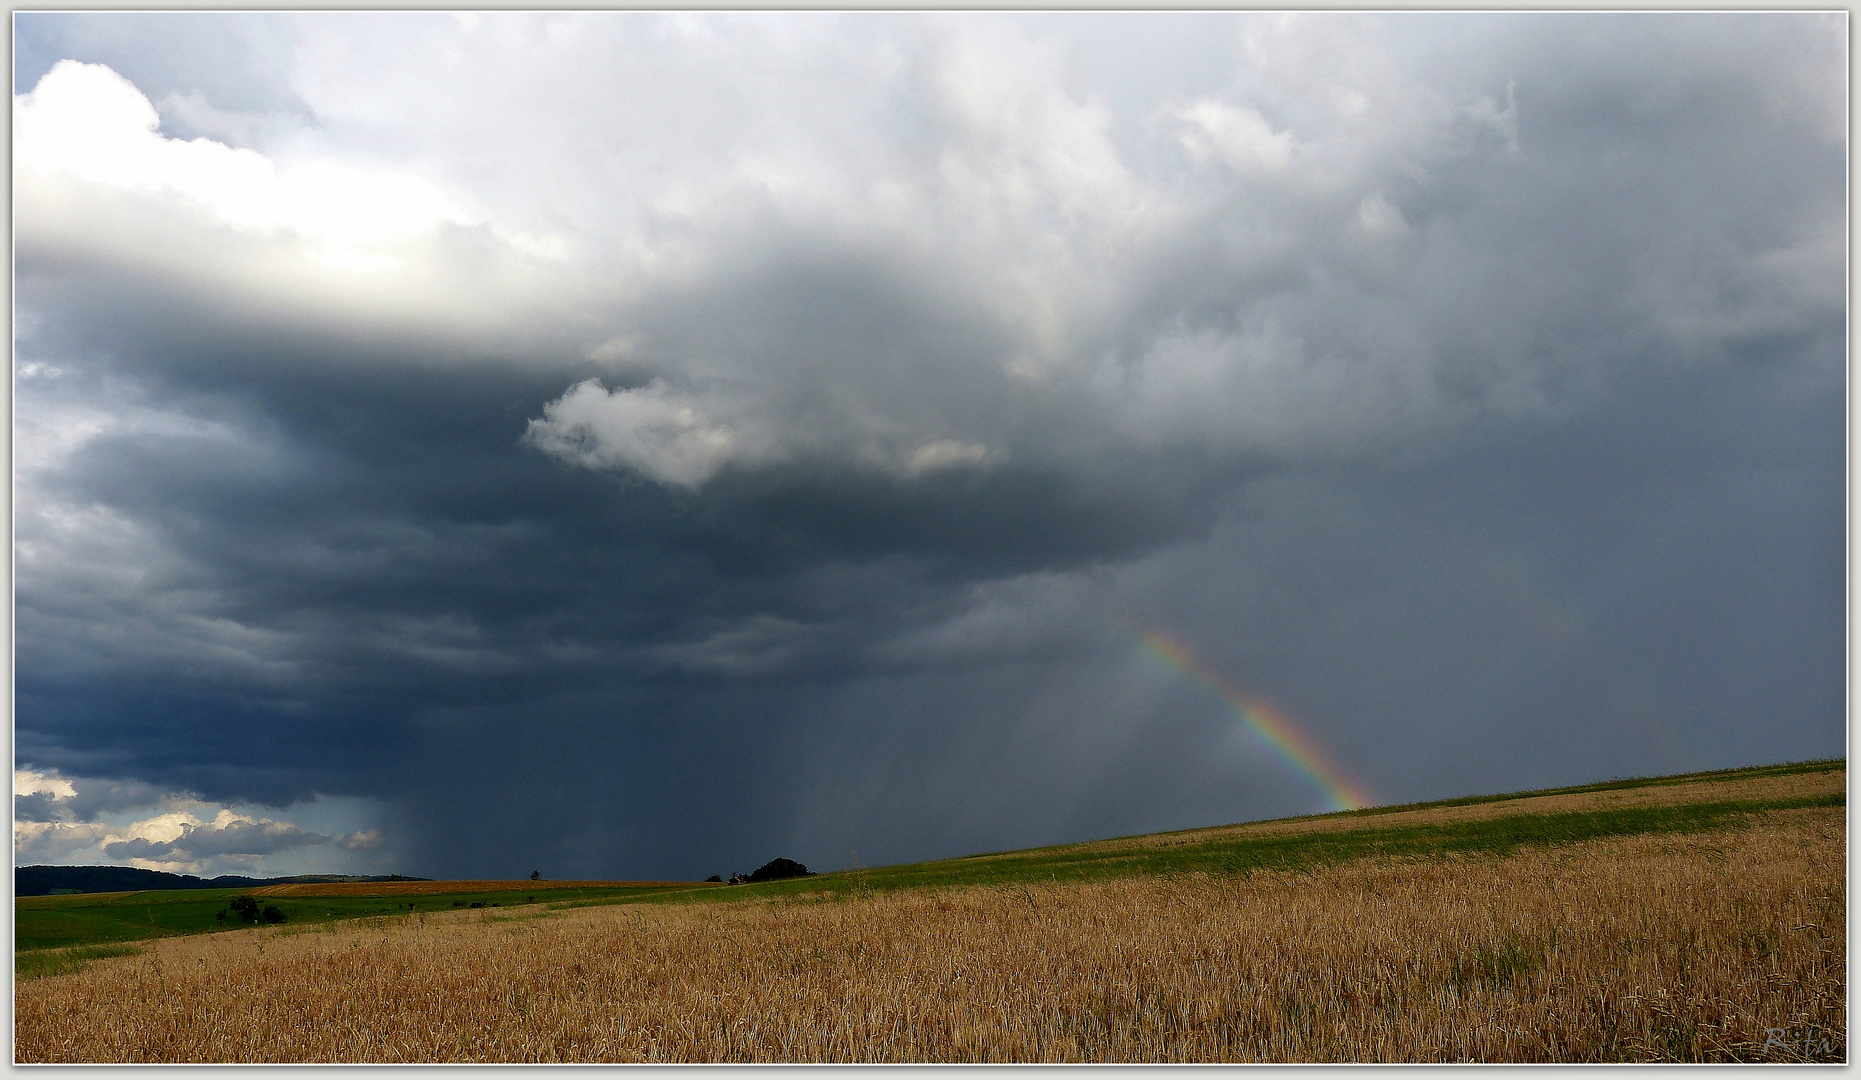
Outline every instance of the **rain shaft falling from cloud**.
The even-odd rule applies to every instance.
[[[1843,712],[1846,17],[1826,14],[436,13],[21,13],[15,31],[15,769],[75,788],[16,791],[16,855],[275,871],[355,864],[431,876],[693,877],[783,854],[815,866],[902,859],[1309,811],[1313,789],[1235,731],[1223,703],[1133,658],[1120,612],[1191,641],[1207,666],[1299,719],[1381,799],[1401,800],[1840,753]],[[135,792],[95,813],[73,809],[99,791]]]

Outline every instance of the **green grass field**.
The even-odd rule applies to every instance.
[[[573,907],[593,904],[693,902],[722,903],[805,894],[849,894],[916,887],[1091,880],[1142,874],[1248,874],[1256,870],[1309,869],[1367,856],[1393,858],[1512,853],[1522,846],[1552,846],[1630,834],[1703,831],[1732,826],[1754,812],[1846,804],[1841,791],[1793,798],[1727,800],[1575,811],[1512,814],[1481,819],[1417,824],[1385,823],[1382,819],[1397,812],[1504,802],[1525,798],[1659,787],[1698,781],[1752,779],[1844,770],[1840,759],[1594,784],[1283,819],[1327,823],[1326,829],[1195,839],[1196,830],[814,875],[804,878],[726,887],[712,885],[549,889],[526,893],[519,882],[507,890],[411,896],[263,897],[285,914],[287,926],[475,907]],[[138,939],[239,929],[237,919],[215,920],[229,899],[250,890],[218,888],[16,898],[16,972],[23,977],[69,970],[86,959],[122,954]]]
[[[15,952],[127,942],[154,937],[213,932],[242,928],[231,914],[223,924],[215,918],[231,898],[252,891],[246,888],[191,890],[161,890],[16,898]],[[521,889],[419,896],[260,897],[261,905],[277,905],[289,925],[406,914],[414,910],[435,911],[474,906],[507,907],[546,900],[552,904],[609,900],[628,894],[654,893],[666,890],[636,887],[561,889],[524,893]]]

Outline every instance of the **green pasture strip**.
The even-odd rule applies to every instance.
[[[223,924],[216,917],[232,897],[253,891],[249,888],[202,890],[162,890],[17,898],[15,904],[15,951],[19,952],[239,929],[247,927],[230,914]],[[530,890],[517,889],[418,895],[257,897],[261,907],[276,905],[285,916],[285,927],[364,918],[480,908],[489,910],[578,899],[614,898],[633,893],[664,891],[662,887]]]
[[[140,947],[131,944],[115,943],[69,948],[16,953],[16,979],[22,980],[73,973],[89,962],[102,959],[134,955],[141,951]]]
[[[1554,847],[1614,836],[1705,831],[1736,826],[1752,814],[1775,810],[1846,805],[1844,792],[1773,800],[1732,800],[1678,805],[1503,816],[1483,820],[1229,838],[1165,847],[1098,848],[1093,851],[1044,849],[983,859],[961,859],[825,874],[701,893],[693,890],[668,891],[657,896],[614,898],[606,903],[705,901],[721,902],[833,892],[839,898],[861,890],[879,891],[926,887],[1092,881],[1139,875],[1246,875],[1256,871],[1307,871],[1367,856],[1390,859],[1513,854],[1523,847]]]
[[[242,889],[215,889],[207,890],[159,890],[17,898],[15,902],[15,951],[73,946],[84,946],[206,931],[215,928],[214,916],[231,897],[249,890]]]
[[[1183,835],[1246,826],[1381,816],[1410,811],[1512,801],[1539,797],[1678,785],[1703,781],[1736,780],[1845,770],[1845,759],[1824,759],[1662,776],[1618,779],[1583,785],[1471,796],[1263,820],[1125,836],[1082,842],[1096,847],[1126,841]],[[1081,846],[1078,842],[1033,849],[975,854],[964,858],[990,858],[1025,855],[1036,851],[1055,852]]]
[[[1737,780],[1845,770],[1845,759],[1825,759],[1652,777],[1624,778],[1591,784],[1490,795],[1464,797],[1409,804],[1374,807],[1344,812],[1341,816],[1372,816],[1422,809],[1470,805],[1548,796],[1667,786],[1706,781]]]

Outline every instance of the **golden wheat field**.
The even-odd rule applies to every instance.
[[[154,941],[144,953],[17,984],[16,1057],[21,1062],[1302,1062],[1843,1060],[1845,1056],[1844,811],[1836,807],[1765,812],[1732,831],[1619,838],[1500,856],[1351,862],[1316,871],[860,894],[816,894],[756,902],[429,913],[312,928],[272,928]]]

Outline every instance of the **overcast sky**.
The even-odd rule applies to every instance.
[[[750,870],[779,854],[824,870],[1328,810],[1333,790],[1246,721],[1237,697],[1280,716],[1341,777],[1385,803],[1844,753],[1845,15],[1310,15],[373,14],[15,15],[15,860],[139,865],[193,873],[395,872],[440,877],[688,878]]]

